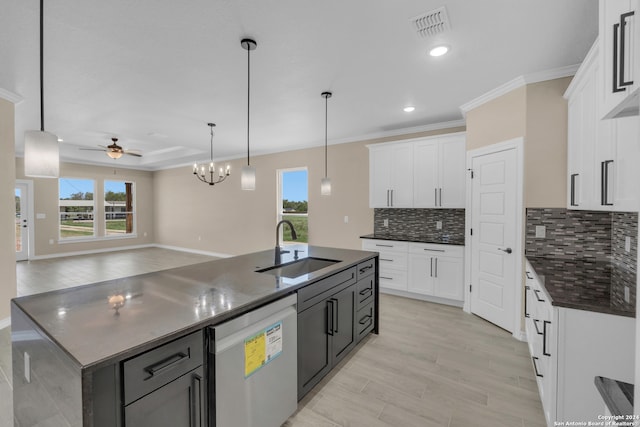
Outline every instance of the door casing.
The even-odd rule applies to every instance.
[[[34,190],[33,181],[31,180],[16,179],[15,184],[16,188],[19,185],[25,187],[26,191],[27,213],[26,211],[28,226],[27,230],[28,234],[27,241],[28,241],[27,248],[27,260],[31,259],[34,255],[35,240],[34,237],[35,232],[34,211]]]

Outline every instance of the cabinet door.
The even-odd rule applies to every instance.
[[[419,208],[434,208],[438,206],[438,196],[439,181],[438,177],[440,160],[439,157],[438,142],[433,140],[416,143],[414,147],[414,207]]]
[[[398,208],[413,208],[413,144],[401,144],[396,146],[392,146],[391,183],[390,206]]]
[[[443,208],[465,208],[466,148],[465,136],[457,135],[453,136],[440,138],[440,177],[441,177],[439,189],[439,206]]]
[[[614,155],[615,161],[610,168],[609,179],[614,181],[612,187],[609,191],[613,191],[613,211],[638,211],[638,191],[637,187],[639,180],[638,170],[640,167],[640,150],[638,117],[626,117],[617,119],[611,120],[613,129],[614,151]]]
[[[125,407],[125,427],[153,427],[165,425],[175,427],[186,427],[201,426],[205,424],[205,406],[203,396],[205,382],[203,375],[202,366],[193,371],[159,388]]]
[[[435,285],[435,296],[448,299],[459,300],[463,300],[463,284],[464,280],[463,273],[464,269],[462,259],[456,258],[439,257],[435,259],[434,267]]]
[[[610,118],[626,116],[632,113],[638,115],[637,99],[633,99],[633,94],[637,92],[639,85],[638,65],[637,26],[639,17],[637,0],[600,0],[600,7],[599,16],[600,24],[599,31],[601,43],[601,63],[604,68],[603,78],[601,111],[597,118]]]
[[[369,157],[370,155],[370,208],[383,208],[390,207],[391,173],[391,165],[390,161],[391,155],[391,151],[390,147],[382,147],[378,148],[370,148]]]
[[[297,326],[298,336],[298,399],[302,398],[314,386],[331,370],[330,341],[328,315],[330,313],[327,301],[323,300],[298,314],[298,322]]]
[[[355,303],[356,299],[355,295],[356,287],[353,285],[335,294],[328,299],[330,320],[329,320],[331,335],[332,360],[334,364],[341,360],[356,343],[355,335],[354,321],[355,313]]]
[[[428,295],[434,295],[435,289],[434,264],[436,257],[414,254],[409,254],[409,272],[408,291]]]

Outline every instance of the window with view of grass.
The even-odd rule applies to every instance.
[[[291,236],[291,232],[288,226],[281,227],[282,237],[282,242],[299,243],[308,243],[308,173],[306,168],[297,168],[293,169],[279,170],[279,197],[278,204],[279,208],[278,215],[278,221],[283,219],[288,220],[293,224],[297,234],[297,240],[292,240]]]
[[[105,236],[120,236],[134,233],[135,228],[134,191],[134,183],[123,181],[104,181],[104,203],[105,225]]]
[[[59,233],[61,239],[86,238],[95,236],[94,212],[95,208],[94,196],[95,188],[95,181],[90,179],[64,178],[59,178]]]

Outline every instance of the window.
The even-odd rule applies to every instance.
[[[95,236],[94,219],[94,210],[95,206],[94,201],[95,181],[88,179],[59,178],[59,231],[61,239],[89,237]]]
[[[133,234],[135,229],[134,224],[135,215],[134,204],[134,183],[121,181],[104,181],[104,203],[105,225],[105,236],[112,236]]]
[[[293,243],[308,243],[308,173],[306,168],[297,168],[295,169],[279,170],[279,180],[278,221],[285,219],[291,221],[296,231],[298,237],[296,241],[292,240],[290,230],[288,226],[281,227],[282,231],[282,241]]]

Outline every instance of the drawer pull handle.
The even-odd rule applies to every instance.
[[[541,296],[539,296],[540,290],[535,289],[532,291],[534,291],[536,298],[539,302],[545,302],[545,300],[539,297]]]
[[[192,422],[189,424],[193,427],[201,427],[201,420],[202,390],[201,383],[202,377],[197,374],[193,374],[192,381],[193,393],[190,394],[190,398],[192,415]]]
[[[527,318],[531,317],[530,316],[527,305],[528,305],[528,301],[527,303],[528,297],[528,291],[530,291],[530,287],[529,286],[525,286],[525,290],[524,307],[524,316]]]
[[[362,273],[363,273],[368,270],[373,268],[373,265],[370,265],[360,268],[359,272]]]
[[[387,247],[391,248],[395,247],[393,245],[379,244],[375,244],[376,247]]]
[[[155,364],[143,369],[150,375],[144,380],[147,380],[169,369],[183,361],[189,358],[189,354],[183,352],[179,352]]]
[[[366,288],[362,290],[358,293],[362,296],[366,295],[368,296],[372,295],[373,291],[372,288]]]
[[[446,252],[446,250],[438,249],[431,249],[423,248],[424,251],[439,252]]]
[[[388,259],[380,258],[381,261],[392,262],[393,262],[393,259]]]
[[[380,276],[381,279],[392,280],[394,279],[391,277]]]
[[[546,321],[543,321],[543,355],[548,356],[552,356],[550,355],[552,354],[547,351],[547,325],[548,325],[552,324],[550,323],[552,322],[544,320]]]
[[[526,271],[526,275],[527,279],[533,280],[534,278],[531,276],[529,271]]]
[[[537,364],[536,361],[540,359],[539,358],[534,356],[532,357],[534,368],[534,369],[536,377],[538,377],[543,378],[544,376],[538,372]]]
[[[533,319],[534,325],[536,332],[538,335],[542,335],[543,334],[538,327],[538,324],[539,320],[535,319]]]
[[[371,315],[367,315],[365,316],[359,320],[359,324],[362,325],[366,324],[371,322],[372,317]]]

